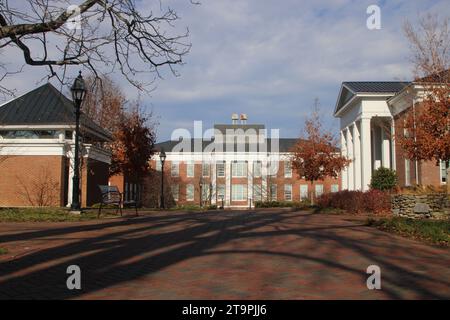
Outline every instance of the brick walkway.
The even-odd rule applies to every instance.
[[[0,246],[8,249],[10,253],[0,256],[0,298],[155,299],[319,299],[329,298],[360,299],[450,298],[450,250],[427,245],[368,227],[348,217],[312,214],[308,212],[279,211],[252,213],[245,212],[189,213],[158,213],[130,219],[106,219],[99,222],[61,223],[0,223]],[[80,266],[82,271],[82,291],[71,291],[66,288],[66,267],[73,264]],[[367,290],[365,269],[372,264],[380,266],[382,274],[382,290]]]

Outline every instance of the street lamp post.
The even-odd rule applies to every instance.
[[[163,209],[165,208],[164,199],[164,165],[166,158],[166,154],[163,148],[161,148],[160,155],[159,155],[161,163],[161,185],[160,204],[160,208]]]
[[[75,135],[74,165],[74,171],[72,189],[72,194],[71,211],[81,211],[80,199],[79,178],[79,165],[80,167],[79,158],[79,123],[81,110],[81,105],[86,91],[85,84],[80,71],[78,76],[75,80],[71,88],[72,97],[74,102],[76,122]]]

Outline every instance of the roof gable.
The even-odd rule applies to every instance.
[[[364,94],[372,94],[393,96],[399,92],[404,88],[410,84],[410,82],[392,81],[361,81],[359,82],[342,82],[341,89],[337,101],[335,109],[335,115],[347,105],[347,104],[353,97]]]

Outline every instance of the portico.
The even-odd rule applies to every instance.
[[[369,188],[373,171],[380,167],[391,168],[395,169],[395,145],[392,140],[395,135],[395,128],[392,114],[387,103],[388,99],[393,96],[408,84],[403,82],[343,82],[334,114],[340,119],[341,153],[352,161],[342,174],[342,189],[367,191]]]

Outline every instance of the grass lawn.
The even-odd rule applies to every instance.
[[[97,210],[83,212],[81,215],[70,214],[68,210],[57,208],[6,208],[4,209],[0,209],[0,222],[55,222],[78,221],[97,220]],[[115,217],[120,216],[109,213],[106,210],[102,212],[100,219]]]
[[[367,225],[376,227],[382,230],[396,233],[408,237],[425,241],[444,246],[450,246],[450,220],[439,220],[417,219],[411,219],[400,217],[392,217],[394,218],[370,219],[367,220]]]
[[[8,250],[4,248],[1,248],[0,246],[0,255],[7,254],[8,252]]]

